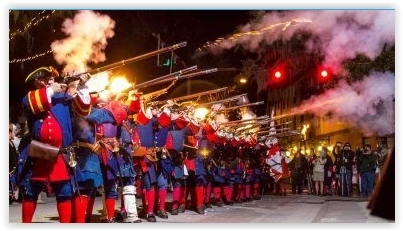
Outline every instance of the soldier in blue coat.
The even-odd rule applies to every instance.
[[[123,121],[128,118],[127,109],[123,103],[113,100],[108,103],[108,105],[103,108],[95,110],[87,117],[87,120],[95,124],[97,133],[96,136],[97,141],[102,148],[101,151],[101,167],[103,175],[103,179],[105,196],[105,201],[107,220],[108,223],[116,222],[115,215],[115,206],[118,195],[117,189],[118,183],[122,190],[123,198],[125,205],[127,216],[124,222],[132,223],[136,223],[140,221],[137,216],[136,204],[135,196],[136,192],[134,182],[135,173],[132,166],[131,160],[126,150],[120,146],[118,139],[118,127],[122,125]]]
[[[18,177],[19,186],[23,196],[22,207],[22,222],[26,223],[31,222],[37,205],[38,196],[42,191],[45,184],[50,183],[51,186],[55,193],[59,218],[61,223],[66,223],[71,222],[72,200],[74,192],[73,176],[70,166],[66,163],[74,163],[74,157],[60,151],[70,146],[73,141],[71,115],[75,114],[83,116],[88,115],[91,107],[88,87],[82,84],[87,77],[85,76],[80,76],[80,84],[72,83],[67,86],[61,83],[55,82],[55,78],[59,76],[57,70],[52,67],[41,67],[30,73],[25,81],[27,84],[34,85],[35,89],[29,91],[22,101],[25,110],[27,114],[27,121],[31,138],[39,143],[45,144],[52,147],[57,150],[55,154],[55,159],[49,159],[47,155],[43,155],[44,151],[35,153],[31,152],[32,148],[32,141],[21,153],[17,167],[20,173]],[[34,156],[27,156],[32,153]]]

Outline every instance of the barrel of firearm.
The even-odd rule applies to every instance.
[[[205,103],[198,105],[201,106],[205,106],[214,104],[218,104],[227,103],[233,101],[239,101],[240,98],[241,100],[241,98],[246,96],[247,94],[248,93],[243,93],[245,94],[238,95],[231,97],[221,100]]]
[[[127,64],[135,62],[164,53],[175,50],[179,48],[181,48],[187,45],[187,42],[180,42],[182,43],[175,44],[171,46],[162,48],[148,53],[137,56],[117,62],[108,65],[93,69],[89,71],[74,75],[70,76],[65,76],[63,80],[64,83],[68,83],[79,79],[80,75],[87,74],[91,75],[110,70],[120,67]]]
[[[187,68],[180,71],[163,76],[146,82],[135,85],[136,90],[137,89],[147,87],[164,83],[173,81],[175,80],[192,78],[200,75],[212,73],[217,71],[217,68],[209,69],[191,73],[187,73],[197,69],[197,66],[192,66],[194,67]]]
[[[265,116],[262,116],[254,118],[249,119],[237,120],[225,122],[219,123],[220,127],[222,124],[222,126],[231,125],[243,123],[263,120],[270,120],[270,117],[267,115],[263,115]]]
[[[222,88],[206,91],[183,96],[170,99],[171,100],[175,102],[178,102],[187,100],[204,96],[205,95],[209,95],[218,93],[226,91],[228,88],[229,87],[226,87]],[[156,101],[152,102],[152,105],[161,105],[166,103],[166,101]]]
[[[184,74],[191,72],[197,69],[197,65],[187,68],[183,69],[176,72],[171,73],[154,79],[147,81],[142,83],[136,84],[132,87],[135,89],[138,89],[152,86],[157,85],[162,83],[171,82],[178,79],[178,78]]]
[[[219,109],[214,112],[217,112],[228,111],[240,108],[252,106],[255,106],[264,104],[264,101],[260,101],[258,102],[245,104],[231,107]]]

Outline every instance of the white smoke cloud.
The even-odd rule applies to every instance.
[[[306,44],[307,50],[320,50],[325,58],[323,65],[333,67],[334,74],[339,71],[340,63],[346,59],[353,58],[359,53],[363,53],[372,59],[381,53],[384,44],[393,45],[395,41],[395,11],[391,10],[316,10],[312,11],[298,10],[293,11],[271,12],[262,17],[260,21],[249,23],[239,27],[239,37],[235,36],[229,37],[216,45],[210,47],[215,53],[219,50],[226,49],[231,49],[238,45],[249,51],[255,52],[259,49],[259,44],[263,43],[270,44],[278,39],[285,40],[289,39],[297,33],[303,31],[311,32],[313,36]],[[249,31],[257,31],[262,32],[250,34]]]
[[[395,95],[395,76],[391,73],[380,73],[376,72],[371,74],[360,82],[356,82],[350,85],[343,80],[338,87],[329,90],[320,95],[313,96],[308,100],[304,101],[299,107],[292,109],[290,114],[299,114],[309,112],[317,116],[323,117],[330,112],[333,118],[347,123],[353,125],[358,128],[366,135],[377,135],[381,136],[395,132],[395,105],[394,101]]]
[[[259,44],[264,43],[269,44],[277,40],[287,40],[302,31],[309,32],[313,35],[305,44],[307,51],[320,51],[324,58],[322,65],[332,68],[332,72],[342,76],[347,72],[341,69],[341,62],[353,58],[358,54],[364,54],[373,60],[381,53],[385,45],[392,46],[395,42],[395,10],[317,10],[311,11],[297,10],[294,11],[271,12],[263,16],[261,20],[241,26],[238,35],[243,35],[235,39],[229,37],[212,47],[214,54],[223,49],[231,49],[238,45],[244,49],[254,52],[258,52]],[[323,116],[331,111],[332,117],[348,123],[361,129],[363,133],[369,135],[376,134],[380,136],[393,133],[395,128],[394,120],[395,108],[394,98],[395,88],[395,76],[391,73],[384,74],[378,73],[372,73],[362,81],[350,85],[342,80],[337,87],[303,102],[301,106],[292,110],[292,114],[301,114],[305,112],[310,112],[318,116]],[[257,31],[262,33],[247,34],[250,31]]]
[[[114,36],[114,31],[115,21],[108,16],[88,10],[84,10],[78,12],[73,19],[66,19],[63,23],[62,30],[68,37],[62,40],[54,41],[51,45],[54,55],[55,60],[60,64],[66,65],[63,72],[71,74],[76,74],[84,72],[88,70],[87,64],[91,62],[95,64],[106,60],[104,50],[107,44],[107,39],[108,39]]]

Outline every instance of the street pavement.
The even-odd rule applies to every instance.
[[[370,215],[370,211],[366,208],[368,200],[358,197],[346,197],[332,196],[322,197],[304,194],[298,195],[289,194],[285,196],[265,195],[259,200],[241,203],[235,203],[233,206],[227,205],[220,207],[207,208],[204,215],[197,214],[195,211],[189,210],[174,216],[169,213],[169,218],[165,219],[157,218],[157,223],[394,223],[394,221],[390,221],[379,217]],[[33,220],[36,223],[59,223],[56,207],[56,202],[54,197],[47,197],[43,193],[42,198],[44,203],[38,204]],[[9,208],[9,223],[21,223],[21,204],[14,202]],[[97,197],[91,222],[98,223],[101,215],[102,206],[101,197]],[[168,194],[167,209],[169,211],[171,194]],[[116,202],[116,210],[119,211],[120,201]],[[137,198],[137,205],[141,207],[141,200]],[[141,223],[150,223],[145,220]]]

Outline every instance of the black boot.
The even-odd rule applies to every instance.
[[[163,219],[168,219],[168,214],[164,211],[158,210],[156,214],[157,216]]]
[[[154,214],[153,213],[151,214],[146,214],[146,215],[145,219],[149,222],[156,222],[156,219]]]
[[[178,208],[174,208],[176,209],[172,209],[171,214],[172,215],[178,215],[178,212],[179,214]]]
[[[202,207],[200,207],[196,209],[196,212],[199,214],[204,214],[204,208]]]

